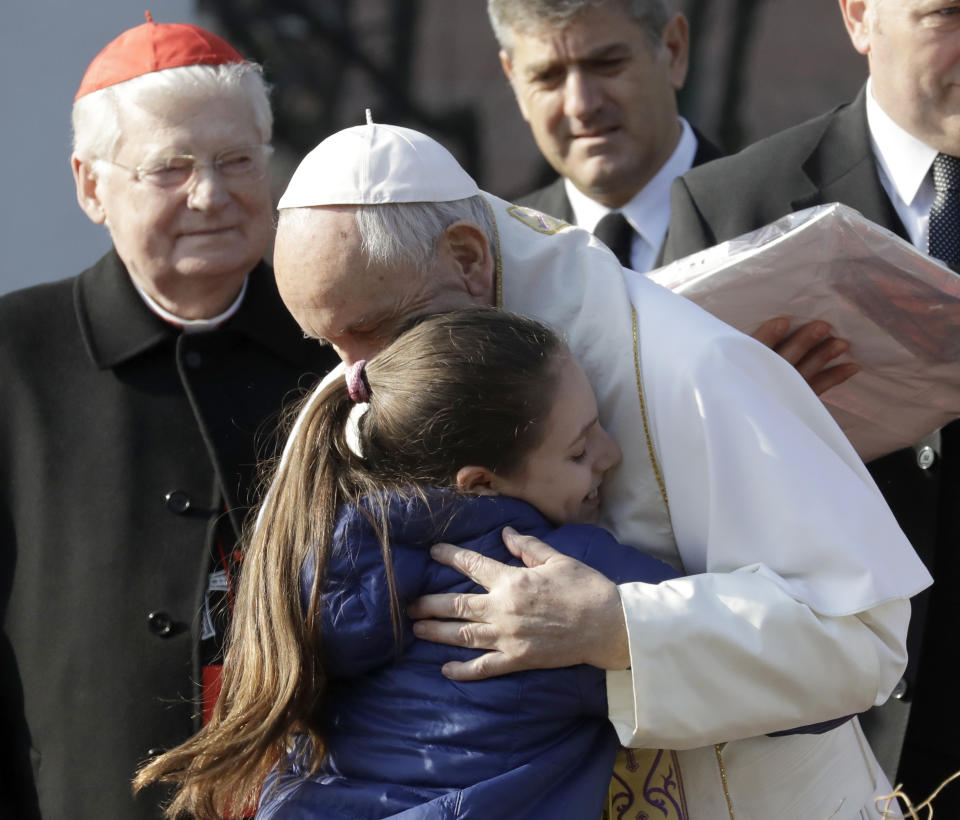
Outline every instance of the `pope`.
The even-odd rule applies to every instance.
[[[436,547],[433,554],[487,589],[489,593],[429,596],[411,606],[419,637],[488,651],[472,661],[444,665],[444,675],[468,682],[517,670],[589,663],[605,669],[610,719],[626,747],[676,750],[660,788],[669,791],[675,817],[798,819],[880,817],[872,799],[891,791],[855,720],[835,722],[887,698],[904,668],[909,599],[930,580],[850,444],[797,372],[772,351],[621,265],[585,231],[483,193],[442,146],[411,130],[370,123],[331,135],[302,161],[281,201],[274,265],[282,298],[307,335],[328,341],[346,363],[369,357],[411,319],[472,304],[498,305],[560,327],[597,393],[601,422],[623,449],[623,462],[605,478],[602,522],[624,542],[639,545],[687,574],[662,584],[615,584],[534,539],[507,535],[507,546],[528,566],[512,568],[449,544]],[[629,760],[615,772],[624,789],[647,787],[654,776]],[[823,722],[821,734],[780,734],[786,729]]]

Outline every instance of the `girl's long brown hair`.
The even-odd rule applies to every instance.
[[[296,735],[307,735],[311,769],[317,770],[324,756],[324,731],[319,715],[326,684],[320,629],[321,595],[338,508],[365,498],[379,533],[390,586],[395,627],[401,618],[393,583],[386,519],[386,495],[432,487],[454,488],[458,469],[466,465],[481,465],[502,476],[520,469],[527,453],[537,444],[554,398],[559,364],[566,349],[554,332],[532,320],[496,310],[475,309],[433,316],[405,333],[365,366],[370,402],[357,427],[359,456],[347,443],[347,420],[354,406],[342,377],[333,381],[304,410],[248,537],[222,675],[222,689],[209,723],[194,737],[142,767],[133,783],[136,791],[157,780],[177,784],[178,791],[165,813],[172,819],[187,814],[206,820],[252,813],[264,777],[283,760]],[[300,571],[309,560],[316,568],[307,608],[303,610]]]

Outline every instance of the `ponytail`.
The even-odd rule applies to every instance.
[[[356,504],[379,535],[389,588],[395,637],[400,635],[401,615],[391,564],[387,511],[391,494],[422,493],[429,487],[455,489],[459,467],[478,464],[505,476],[517,471],[542,434],[551,407],[565,346],[551,330],[532,320],[492,309],[474,309],[433,316],[407,332],[347,380],[337,377],[305,402],[249,535],[223,669],[222,689],[210,721],[195,737],[146,765],[133,781],[136,791],[156,780],[178,784],[179,791],[165,813],[172,819],[187,811],[199,820],[211,820],[252,807],[266,774],[296,745],[306,750],[308,769],[316,771],[324,757],[324,737],[318,714],[326,686],[320,629],[322,596],[337,512],[345,504]],[[311,589],[301,589],[303,568],[314,568]],[[365,411],[351,396],[367,400]]]

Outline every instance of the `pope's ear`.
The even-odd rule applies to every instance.
[[[489,469],[479,466],[466,466],[459,469],[456,476],[457,489],[462,493],[466,494],[491,496],[500,494],[492,487],[496,482],[496,477]]]
[[[98,194],[98,177],[91,161],[82,159],[74,153],[71,157],[71,166],[75,182],[78,202],[85,214],[96,224],[103,224],[106,220],[106,215]]]
[[[448,249],[459,270],[468,293],[476,300],[485,304],[490,304],[493,292],[494,258],[490,242],[485,233],[473,222],[462,220],[449,225],[444,234]]]

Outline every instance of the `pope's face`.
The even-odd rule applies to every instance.
[[[442,249],[424,271],[409,265],[390,266],[368,261],[363,253],[354,208],[330,206],[310,209],[309,217],[302,221],[281,217],[274,248],[274,269],[281,298],[306,335],[330,343],[346,364],[372,357],[395,338],[407,323],[419,317],[478,304]]]
[[[579,190],[609,207],[619,207],[631,199],[650,180],[671,155],[681,135],[674,92],[683,85],[687,66],[687,20],[678,14],[668,22],[658,45],[654,45],[644,27],[631,19],[620,2],[609,2],[588,9],[562,28],[541,27],[532,31],[514,31],[511,53],[501,52],[501,62],[514,90],[521,111],[542,153],[558,173],[570,179]]]
[[[868,57],[874,97],[888,115],[900,126],[925,143],[942,152],[960,156],[960,4],[941,0],[840,0],[847,26],[856,49]]]
[[[208,165],[214,157],[229,149],[262,143],[249,103],[242,98],[214,97],[197,100],[179,100],[144,106],[127,105],[120,112],[122,138],[112,162],[74,160],[83,207],[93,220],[106,223],[117,251],[134,280],[163,305],[167,294],[180,290],[185,277],[205,281],[214,290],[235,282],[237,289],[268,248],[272,233],[272,205],[266,172],[237,177],[224,175]],[[136,178],[136,167],[151,167],[158,159],[189,153],[204,163],[185,184],[164,188]]]

